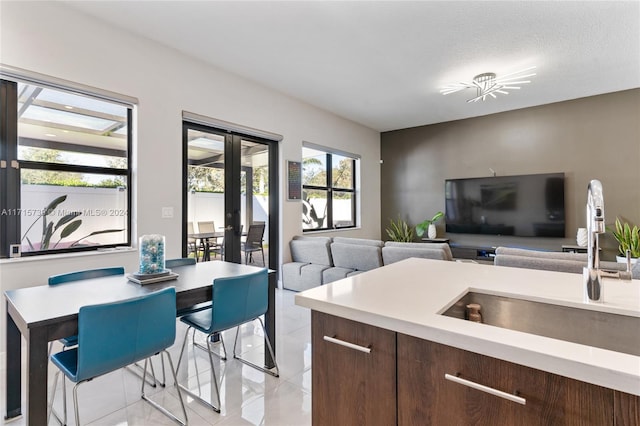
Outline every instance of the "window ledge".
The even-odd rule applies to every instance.
[[[80,257],[92,256],[110,254],[118,253],[137,252],[137,248],[129,247],[118,247],[116,248],[107,248],[87,251],[68,253],[62,253],[46,255],[29,256],[12,258],[6,258],[0,259],[0,265],[5,264],[40,261],[50,261],[62,259],[68,259]]]
[[[361,229],[360,225],[355,227],[343,228],[330,229],[320,230],[303,230],[302,235],[313,234],[331,233],[340,232],[345,232],[349,231],[360,230]]]

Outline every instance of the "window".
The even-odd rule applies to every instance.
[[[302,212],[303,231],[356,227],[356,176],[359,157],[355,155],[335,151],[309,144],[304,144],[302,152],[302,177],[303,189]]]
[[[120,102],[70,87],[18,78],[0,79],[0,119],[2,124],[0,154],[3,166],[0,170],[0,190],[8,195],[0,198],[0,257],[7,257],[9,245],[20,244],[23,255],[29,255],[86,250],[130,244],[131,121],[133,105]]]

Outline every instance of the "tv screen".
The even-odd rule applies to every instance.
[[[445,181],[446,232],[453,233],[482,234],[565,238],[564,173],[544,174],[490,177],[484,178],[450,179]]]

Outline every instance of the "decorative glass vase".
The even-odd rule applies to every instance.
[[[152,235],[144,235],[139,238],[139,262],[140,266],[139,271],[140,274],[153,274],[163,272],[165,271],[165,236],[154,234]]]

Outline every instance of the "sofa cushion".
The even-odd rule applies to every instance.
[[[337,243],[335,242],[331,244],[331,250],[334,266],[356,270],[367,271],[382,266],[381,247],[369,245],[361,245]]]
[[[313,236],[303,235],[297,235],[292,238],[292,239],[297,240],[301,240],[320,241],[325,242],[330,244],[332,242],[332,238],[330,237]]]
[[[524,268],[563,272],[578,273],[582,273],[583,269],[586,265],[586,261],[560,259],[537,257],[520,256],[501,254],[497,254],[494,260],[494,265],[501,266]]]
[[[325,284],[345,278],[350,273],[356,272],[353,269],[340,267],[332,267],[327,269],[322,272],[322,284]]]
[[[290,245],[291,255],[293,262],[313,263],[322,265],[331,266],[332,264],[329,239],[322,238],[316,239],[308,239],[294,239],[290,241]]]
[[[445,251],[441,249],[415,248],[408,247],[386,246],[382,248],[382,256],[384,265],[388,265],[405,259],[414,257],[417,258],[421,258],[443,260],[449,260]]]
[[[330,267],[326,265],[316,265],[308,263],[296,262],[291,262],[282,265],[282,279],[283,287],[290,290],[301,291],[318,286],[322,284],[322,272]]]
[[[504,247],[497,247],[495,251],[496,255],[503,255],[522,256],[552,259],[565,260],[582,261],[587,262],[587,254],[583,253],[570,253],[547,251],[527,249]]]
[[[449,244],[445,243],[426,243],[404,242],[397,242],[389,241],[385,243],[385,247],[393,247],[412,248],[419,249],[440,250],[444,251],[445,255],[444,260],[453,260],[453,256]],[[416,257],[421,257],[419,256],[413,256]]]
[[[384,245],[384,241],[379,240],[356,238],[338,237],[334,237],[333,240],[334,243],[364,245],[370,246],[381,247]]]

